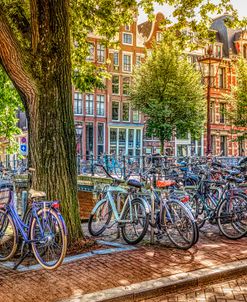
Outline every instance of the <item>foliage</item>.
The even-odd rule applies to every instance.
[[[16,90],[4,71],[0,65],[0,136],[2,141],[8,143],[8,147],[7,151],[11,152],[16,151],[16,143],[14,135],[21,133],[20,129],[16,126],[18,121],[16,116],[17,110],[21,106],[20,98],[16,91]],[[1,147],[1,141],[0,144]]]
[[[246,60],[242,59],[240,59],[237,63],[237,84],[234,88],[233,86],[232,92],[230,96],[227,95],[226,98],[228,100],[230,107],[231,105],[231,110],[228,114],[229,119],[232,124],[237,127],[238,127],[237,132],[239,132],[239,140],[242,140],[247,137],[247,131],[246,133],[247,123],[247,64]],[[244,130],[240,128],[245,128],[245,132]]]
[[[188,61],[178,44],[176,39],[172,37],[169,33],[166,33],[163,42],[155,46],[152,54],[141,67],[136,69],[134,73],[133,83],[131,88],[130,97],[133,107],[143,113],[148,117],[147,124],[147,130],[149,134],[159,138],[163,147],[164,140],[170,140],[175,131],[184,134],[189,131],[195,138],[199,135],[203,125],[205,112],[204,111],[205,106],[204,91],[201,81],[201,76]]]

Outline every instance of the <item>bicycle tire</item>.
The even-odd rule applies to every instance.
[[[62,263],[65,257],[67,249],[67,233],[64,221],[60,213],[59,213],[54,209],[50,208],[46,208],[38,211],[37,213],[37,217],[33,217],[32,219],[30,233],[30,238],[33,242],[31,244],[34,255],[36,259],[42,267],[48,270],[53,270],[59,267]],[[44,251],[52,250],[50,244],[44,245],[42,247],[42,241],[45,238],[38,238],[40,229],[39,223],[37,222],[37,218],[41,217],[39,216],[47,218],[48,217],[52,220],[51,227],[47,228],[51,233],[51,228],[53,228],[53,231],[57,231],[58,229],[61,234],[62,247],[61,248],[60,254],[57,260],[53,263],[44,259],[46,255],[51,253],[44,253]],[[57,237],[52,238],[54,234],[50,234],[47,239],[50,240],[50,236],[53,240],[52,245],[59,245],[55,241]],[[38,247],[39,243],[41,247],[41,252],[38,251]],[[46,228],[42,232],[46,233]],[[48,221],[45,226],[46,227],[48,226]],[[38,231],[36,234],[36,229]],[[44,222],[43,225],[44,227]]]
[[[5,210],[1,209],[0,210],[0,261],[5,261],[11,258],[15,255],[17,249],[18,235],[16,227],[12,218]],[[8,230],[8,237],[10,233],[10,228],[12,229],[13,233],[13,242],[7,247],[3,248],[2,244],[2,240],[4,235]],[[7,254],[3,255],[3,250],[7,251]],[[6,237],[3,241],[5,244],[7,241]]]
[[[135,240],[131,240],[127,231],[127,224],[126,222],[122,224],[121,229],[122,236],[126,243],[131,244],[136,244],[140,242],[144,237],[146,235],[149,224],[149,214],[146,210],[144,201],[140,198],[136,198],[132,200],[131,199],[131,203],[127,205],[122,216],[122,220],[129,220],[127,219],[129,212],[130,214],[130,204],[133,206],[140,204],[142,208],[142,211],[145,217],[141,217],[144,218],[144,221],[142,230]],[[131,223],[134,229],[135,233],[137,233],[133,223],[137,223],[135,222],[129,222]],[[137,215],[138,217],[136,217],[138,223],[139,220],[139,215]],[[134,209],[137,210],[137,207]]]
[[[198,230],[196,223],[194,220],[192,215],[186,206],[178,200],[170,200],[166,203],[167,209],[165,206],[162,208],[161,225],[170,240],[177,248],[181,249],[186,250],[192,247],[197,241],[199,237]],[[184,230],[180,230],[179,225],[179,221],[175,221],[175,215],[180,219],[180,224],[181,226],[181,221],[185,216],[187,221],[183,221],[182,223],[190,224],[190,239],[184,235]],[[180,209],[180,213],[173,210],[174,213],[171,213],[171,206],[175,206]],[[183,212],[183,218],[182,216],[182,211]],[[175,234],[175,229],[177,231]]]
[[[225,198],[219,205],[217,212],[217,223],[219,227],[221,233],[229,239],[235,240],[239,239],[243,237],[247,234],[247,200],[240,195],[235,195],[230,198],[232,199]],[[231,209],[228,208],[233,204],[230,204],[230,200],[237,199],[237,198],[245,202],[245,207],[240,209],[238,209],[238,214],[243,215],[244,215],[245,219],[246,219],[245,224],[236,220],[232,221],[236,216],[233,217],[233,214],[228,213]],[[235,230],[235,234],[233,233],[229,233],[231,232],[227,230],[227,224],[228,226],[232,225],[232,228],[231,228],[234,233]]]
[[[93,236],[98,236],[102,234],[106,229],[111,219],[112,215],[112,209],[105,214],[107,214],[106,219],[106,221],[99,230],[95,231],[93,225],[95,218],[94,218],[96,215],[96,219],[97,217],[101,217],[96,213],[100,210],[100,207],[104,206],[109,208],[109,203],[107,206],[108,201],[106,198],[104,202],[103,203],[101,199],[98,203],[98,207],[97,204],[94,213],[91,213],[89,219],[88,223],[88,227],[89,233]],[[107,209],[103,209],[101,210],[105,210]],[[101,213],[100,214],[101,216]]]
[[[191,199],[190,204],[191,210],[192,208],[192,213],[196,221],[198,228],[200,229],[205,225],[206,219],[207,214],[206,213],[205,208],[202,201],[201,203],[200,200],[200,196],[196,195],[194,195]]]

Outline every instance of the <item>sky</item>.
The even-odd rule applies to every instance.
[[[240,18],[247,16],[247,0],[231,0],[231,2],[234,7],[238,11]],[[167,5],[157,5],[156,3],[155,8],[155,12],[162,12],[164,15],[169,17],[172,11],[172,7],[170,7]],[[140,12],[138,23],[141,23],[147,20],[147,17],[144,12]],[[212,0],[213,3],[217,3],[219,1],[217,0]]]

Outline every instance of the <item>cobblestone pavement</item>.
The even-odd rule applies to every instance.
[[[178,273],[186,272],[209,267],[247,258],[247,236],[238,241],[231,241],[220,235],[217,229],[208,229],[203,232],[197,245],[188,251],[177,250],[162,244],[150,246],[146,241],[135,250],[105,255],[98,255],[90,258],[86,258],[69,264],[65,264],[57,270],[50,272],[43,270],[24,272],[16,272],[0,267],[0,302],[27,302],[36,301],[43,302],[58,301],[62,299],[124,285],[128,285],[142,281],[155,279],[172,275]],[[103,239],[112,239],[112,235]]]
[[[203,288],[199,288],[195,289],[187,290],[175,295],[160,296],[160,297],[145,300],[145,302],[204,302],[202,301],[211,302],[232,302],[237,301],[242,302],[247,301],[247,275],[237,279],[206,286]]]

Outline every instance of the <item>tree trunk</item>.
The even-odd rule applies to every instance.
[[[164,139],[162,138],[160,138],[161,149],[160,153],[162,154],[160,155],[164,155]]]
[[[29,161],[35,170],[32,185],[34,189],[46,191],[48,199],[59,199],[61,203],[61,209],[67,225],[70,242],[82,238],[82,232],[79,214],[79,207],[77,197],[76,151],[75,133],[72,100],[71,68],[68,0],[31,0],[31,7],[32,35],[31,42],[32,48],[30,52],[24,51],[15,36],[4,15],[0,13],[0,61],[20,94],[27,113],[29,137]]]

